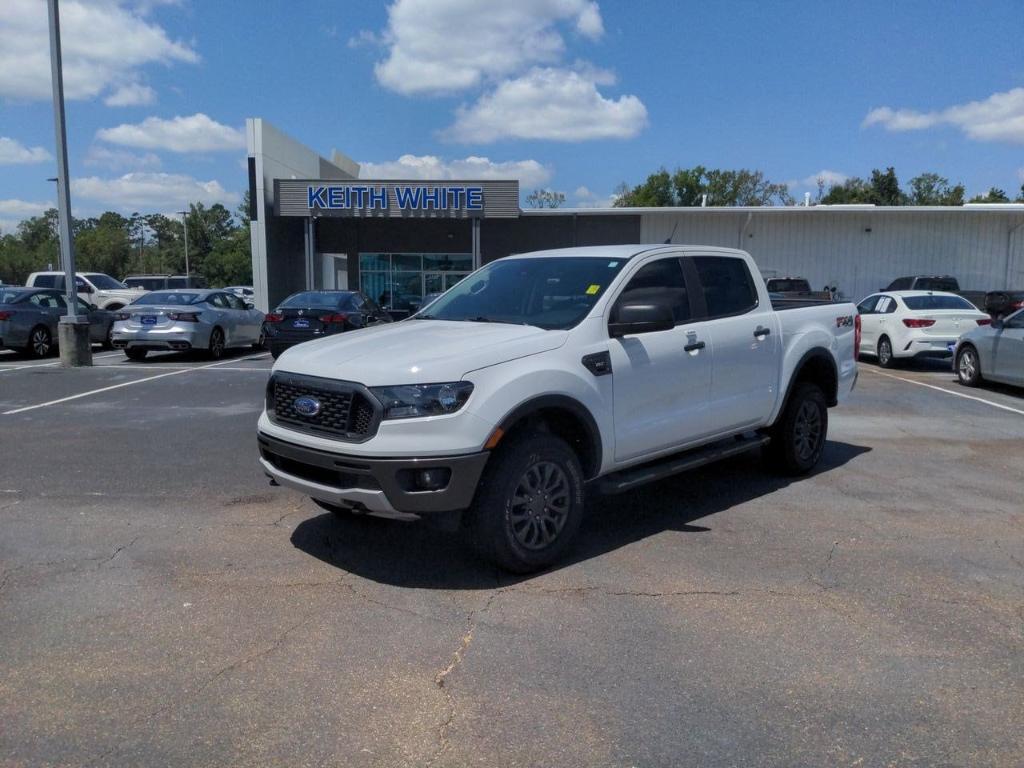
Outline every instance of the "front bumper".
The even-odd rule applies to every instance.
[[[324,502],[372,514],[401,518],[464,510],[470,506],[489,455],[487,451],[463,455],[420,458],[374,458],[316,450],[283,441],[260,431],[258,438],[261,464],[266,474],[279,484],[292,488]],[[446,483],[436,490],[420,490],[415,485],[416,473],[430,468],[450,473]]]
[[[115,328],[112,333],[112,345],[118,349],[171,350],[180,351],[207,347],[209,343],[209,331],[179,327],[173,327],[164,329],[143,329]]]

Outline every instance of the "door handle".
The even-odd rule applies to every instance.
[[[758,326],[754,331],[753,335],[756,339],[760,339],[770,334],[770,329],[762,326]]]
[[[705,348],[705,342],[699,341],[688,344],[684,346],[684,351],[688,352],[697,351]]]

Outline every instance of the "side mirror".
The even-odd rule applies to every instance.
[[[1004,321],[1002,317],[998,317],[993,319],[990,325],[993,329],[998,331],[1003,330],[1004,326]]]
[[[77,286],[77,291],[80,293],[91,294],[95,291],[91,285],[83,283]]]
[[[668,330],[676,327],[672,310],[667,304],[637,303],[628,303],[618,307],[615,312],[614,320],[608,324],[609,336],[615,338],[631,335]]]
[[[92,303],[88,304],[89,311],[97,311],[98,309],[97,305]]]

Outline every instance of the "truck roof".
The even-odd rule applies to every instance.
[[[617,245],[583,246],[512,254],[511,257],[522,258],[578,257],[590,257],[627,260],[637,256],[660,251],[670,252],[689,251],[696,251],[702,253],[718,253],[732,255],[748,255],[742,250],[712,246],[673,244],[624,244]]]

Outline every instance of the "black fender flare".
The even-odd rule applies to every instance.
[[[838,391],[839,374],[834,357],[828,350],[822,347],[807,350],[794,367],[793,373],[790,377],[782,403],[776,418],[776,422],[785,409],[800,374],[809,362],[820,360],[828,364],[835,382],[835,391],[825,391],[826,400],[829,407],[835,407],[838,403],[837,397]]]
[[[533,414],[546,409],[559,409],[569,412],[582,423],[593,454],[592,460],[593,466],[585,469],[588,479],[597,475],[603,460],[603,442],[597,422],[587,407],[577,400],[567,395],[549,394],[534,397],[519,404],[505,415],[498,423],[498,428],[507,433],[516,423]]]

